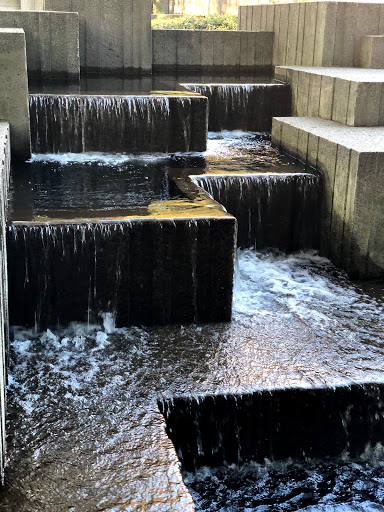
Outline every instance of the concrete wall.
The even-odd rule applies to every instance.
[[[273,63],[279,65],[332,66],[360,66],[361,36],[384,34],[384,4],[337,2],[308,2],[273,5],[243,6],[239,8],[239,29],[252,31],[259,30],[275,31],[275,41]]]
[[[235,71],[253,70],[256,68],[270,70],[272,63],[273,34],[269,32],[263,32],[253,33],[237,31],[174,30],[173,30],[153,30],[153,64],[154,70],[162,70],[175,71],[188,69],[208,71],[213,69],[218,72],[226,70]]]
[[[25,36],[23,29],[0,29],[0,67],[1,71],[0,92],[0,119],[10,123],[11,138],[11,142],[13,154],[16,158],[27,159],[30,157],[30,136],[28,102],[28,84],[26,62]]]
[[[6,437],[5,426],[6,400],[7,362],[8,342],[8,288],[7,265],[6,238],[6,213],[10,167],[10,149],[9,126],[7,123],[0,123],[0,476],[4,476],[3,470],[4,466]]]
[[[152,68],[151,19],[151,0],[45,0],[45,10],[78,12],[80,23],[80,60],[82,69],[89,73],[111,73],[128,74],[140,72],[150,73]]]
[[[78,15],[74,13],[62,13],[19,11],[0,11],[0,27],[12,28],[16,27],[24,29],[25,33],[27,52],[28,76],[34,79],[79,79],[79,48],[78,25]]]
[[[322,212],[322,235],[321,252],[349,273],[352,278],[384,278],[384,239],[382,227],[384,223],[384,175],[382,171],[384,164],[384,147],[382,128],[370,127],[347,127],[335,122],[318,118],[290,118],[273,118],[272,143],[278,147],[321,171],[324,177],[324,188]]]

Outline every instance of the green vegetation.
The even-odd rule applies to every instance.
[[[225,15],[212,14],[207,16],[187,15],[171,19],[169,18],[159,18],[152,21],[152,28],[157,29],[188,29],[211,30],[237,30],[237,21],[238,19],[236,15],[225,14]]]

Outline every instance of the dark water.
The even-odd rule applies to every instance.
[[[272,148],[266,135],[241,132],[223,132],[219,134],[210,133],[207,152],[198,153],[166,155],[162,154],[148,155],[111,155],[100,153],[94,153],[54,155],[34,155],[31,161],[24,164],[15,164],[11,176],[9,217],[11,221],[44,221],[50,219],[65,219],[132,216],[148,216],[148,206],[171,199],[168,183],[167,168],[179,168],[181,173],[193,174],[212,173],[303,173],[303,165],[295,162]]]

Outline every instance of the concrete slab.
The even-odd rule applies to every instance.
[[[292,115],[300,117],[310,115],[333,120],[351,126],[380,126],[383,122],[381,112],[384,107],[382,103],[384,96],[384,69],[340,68],[296,66],[277,66],[275,70],[275,78],[291,83],[293,96],[292,107]]]
[[[384,160],[384,127],[348,127],[335,122],[318,118],[300,118],[273,118],[272,139],[273,144],[303,160],[309,165],[317,167],[324,175],[324,198],[322,218],[322,252],[343,268],[352,276],[360,278],[384,278],[384,237],[382,231],[382,224],[384,220],[384,208],[381,171]]]

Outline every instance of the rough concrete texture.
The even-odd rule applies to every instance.
[[[291,83],[292,89],[292,115],[300,117],[309,116],[333,120],[349,126],[382,126],[384,122],[384,70],[359,69],[355,68],[316,68],[293,66],[295,67],[275,67],[275,78]]]
[[[6,222],[6,213],[10,168],[10,148],[9,127],[8,123],[1,122],[0,125],[0,189],[1,193],[0,198],[0,473],[3,478],[6,436],[5,429],[6,395],[6,365],[8,346],[8,288],[7,265],[6,240],[6,234],[5,230]]]
[[[28,159],[31,153],[30,142],[29,112],[28,105],[28,84],[26,60],[25,35],[23,29],[0,29],[0,66],[2,75],[2,79],[0,85],[0,119],[9,122],[11,133],[11,143],[13,155],[17,158],[22,159]]]
[[[89,73],[116,73],[129,75],[136,72],[150,73],[152,69],[151,14],[151,0],[45,0],[45,10],[75,12],[79,13],[80,29],[80,61],[82,69]]]
[[[362,37],[361,42],[361,52],[360,61],[361,67],[366,68],[371,68],[384,69],[384,36],[376,36],[368,35]]]
[[[347,127],[333,121],[316,118],[273,118],[272,143],[278,147],[321,171],[324,177],[324,197],[322,219],[322,253],[331,258],[333,262],[346,270],[352,277],[365,278],[382,278],[384,274],[384,237],[382,228],[384,221],[384,175],[382,171],[384,164],[384,127]]]
[[[230,72],[259,69],[269,70],[272,66],[273,32],[250,33],[245,31],[220,31],[198,30],[153,30],[153,62],[154,70],[166,70],[170,71],[190,69],[195,70],[201,70],[232,71]]]
[[[28,76],[33,79],[64,79],[79,80],[79,47],[78,24],[78,15],[74,13],[56,13],[40,11],[33,12],[29,11],[0,11],[0,26],[7,28],[22,28],[25,33],[27,52]]]
[[[361,38],[365,35],[377,35],[384,34],[384,4],[375,3],[343,2],[305,2],[268,5],[252,5],[239,7],[239,29],[252,31],[273,29],[275,33],[275,44],[273,64],[278,65],[332,66],[360,66]]]

